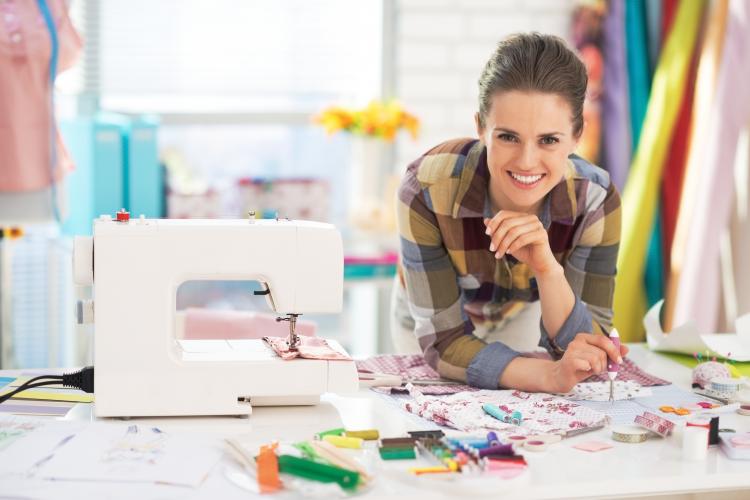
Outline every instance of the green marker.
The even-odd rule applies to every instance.
[[[335,482],[340,485],[343,489],[352,490],[356,488],[359,483],[360,478],[360,474],[354,471],[343,469],[339,467],[318,463],[307,459],[295,457],[290,455],[282,455],[278,457],[278,464],[280,472],[320,482],[327,483]]]
[[[333,428],[335,429],[331,429],[317,433],[316,435],[318,439],[322,439],[324,436],[331,435],[336,436],[340,436],[344,435],[346,429],[342,428]]]

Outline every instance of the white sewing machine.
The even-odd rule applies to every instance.
[[[123,211],[114,220],[106,215],[94,221],[93,237],[76,237],[74,257],[74,274],[77,285],[94,284],[94,304],[79,304],[79,317],[93,317],[95,344],[95,410],[97,416],[234,415],[251,413],[251,406],[317,404],[323,392],[354,392],[359,388],[355,362],[303,359],[283,360],[261,340],[213,340],[181,342],[175,338],[176,291],[183,282],[191,280],[256,280],[266,285],[269,307],[289,320],[291,347],[297,340],[294,329],[297,316],[306,313],[338,313],[342,307],[343,279],[343,254],[341,236],[334,226],[322,223],[284,220],[202,220],[130,219]],[[336,342],[328,341],[335,349],[343,351]]]

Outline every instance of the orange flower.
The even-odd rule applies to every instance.
[[[346,130],[351,127],[354,120],[351,112],[341,107],[332,107],[313,117],[315,122],[323,125],[327,133],[332,134],[340,130]]]
[[[0,228],[0,232],[5,238],[10,239],[16,239],[21,238],[24,234],[24,230],[20,227],[8,227],[4,228]]]

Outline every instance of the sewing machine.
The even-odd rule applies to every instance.
[[[92,237],[76,237],[74,255],[74,278],[78,285],[94,285],[94,304],[79,303],[79,320],[93,319],[95,346],[95,412],[99,416],[239,415],[251,413],[252,406],[317,404],[323,392],[355,392],[359,386],[354,362],[305,359],[283,360],[261,340],[203,340],[181,341],[175,338],[176,293],[179,286],[188,280],[256,280],[266,286],[262,293],[273,311],[289,322],[289,346],[296,348],[295,320],[299,315],[309,313],[338,313],[342,307],[343,281],[343,253],[340,233],[330,224],[284,220],[201,220],[131,219],[124,210],[113,218],[105,215],[94,221]],[[345,352],[335,341],[327,340],[334,349]]]

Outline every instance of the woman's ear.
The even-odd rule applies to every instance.
[[[575,137],[572,142],[571,148],[568,154],[568,156],[569,156],[576,153],[579,143],[580,139],[580,135],[579,137]]]
[[[479,112],[477,112],[474,116],[477,133],[479,139],[483,144],[484,142],[484,127],[481,122]]]
[[[581,128],[580,132],[576,135],[574,135],[572,139],[571,152],[570,150],[568,156],[575,153],[579,144],[580,141],[583,135],[583,130],[586,124],[586,122],[584,121]]]

